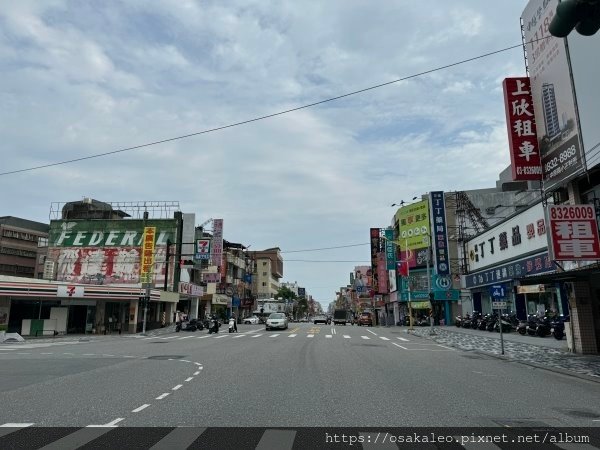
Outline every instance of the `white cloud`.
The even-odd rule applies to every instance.
[[[520,42],[518,20],[523,4],[515,0],[495,4],[493,9],[478,0],[406,2],[334,1],[257,1],[208,2],[174,0],[158,2],[107,2],[90,4],[65,2],[10,2],[0,10],[0,68],[4,78],[0,87],[3,172],[120,149],[241,121],[418,73]],[[251,244],[253,248],[279,246],[284,249],[314,248],[368,241],[368,227],[389,225],[393,211],[389,204],[435,189],[454,190],[493,186],[498,173],[509,163],[500,83],[503,77],[522,73],[522,54],[515,50],[268,120],[141,149],[38,171],[0,177],[0,189],[18,193],[3,200],[2,214],[47,221],[50,201],[69,201],[88,196],[107,201],[179,200],[185,212],[196,212],[198,223],[212,216],[225,218],[225,239]],[[285,276],[307,286],[332,286],[313,293],[328,303],[336,287],[345,284],[353,264],[288,263]],[[297,259],[369,259],[368,246],[346,250],[296,255]]]

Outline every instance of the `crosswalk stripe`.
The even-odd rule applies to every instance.
[[[19,430],[20,429],[28,427],[34,425],[34,423],[6,423],[1,425],[0,426],[0,437],[7,435]]]
[[[204,335],[206,336],[200,336],[196,338],[198,339],[203,339],[208,338],[211,336],[209,335]]]
[[[388,341],[391,340],[389,338],[381,336],[380,339]]]
[[[343,335],[344,338],[348,339],[352,338],[348,335]]]
[[[287,337],[295,337],[298,335],[296,334],[291,334]]]
[[[272,335],[268,336],[270,337],[276,337],[280,335],[278,334],[274,334]]]
[[[254,338],[262,336],[262,334],[255,334],[257,335],[253,335],[252,338]]]
[[[314,338],[314,334],[308,334],[307,337],[310,338]]]
[[[112,431],[112,428],[97,428],[95,427],[91,428],[85,427],[87,428],[82,428],[41,448],[40,450],[74,450],[81,447],[90,442],[111,431]]]
[[[292,449],[294,443],[296,432],[295,430],[279,430],[267,429],[263,434],[259,442],[256,447],[257,450],[270,450],[274,449],[283,450]]]
[[[173,430],[153,446],[149,450],[184,450],[190,447],[196,440],[207,428],[183,427],[178,427]]]
[[[227,335],[223,335],[219,336],[217,336],[213,339],[217,339],[227,337]]]
[[[233,338],[240,338],[246,336],[243,334],[239,334],[241,335],[234,336]]]
[[[326,338],[332,338],[332,335],[325,335]]]
[[[361,338],[366,340],[371,339],[367,336],[361,336]]]
[[[405,342],[409,342],[409,340],[405,338],[401,337],[397,337],[397,339],[398,339]]]

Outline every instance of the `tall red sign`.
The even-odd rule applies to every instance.
[[[593,205],[550,205],[548,209],[550,246],[553,260],[600,260],[600,242],[595,211]]]
[[[529,77],[520,77],[518,78],[506,78],[503,82],[503,86],[507,124],[513,180],[542,180],[542,170],[540,154],[538,143],[535,117]]]

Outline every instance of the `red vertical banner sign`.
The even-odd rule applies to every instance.
[[[548,209],[549,231],[549,247],[552,253],[552,259],[557,261],[564,260],[600,260],[600,242],[594,205],[549,205]]]
[[[386,252],[378,252],[378,264],[377,268],[378,274],[378,293],[382,294],[386,294],[389,292],[388,285],[388,280],[387,263]]]
[[[529,77],[504,78],[503,86],[510,154],[513,180],[542,180],[541,160],[537,137],[537,132]]]

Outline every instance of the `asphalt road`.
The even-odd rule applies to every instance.
[[[86,427],[90,425],[196,427],[253,426],[261,427],[446,426],[600,426],[600,384],[512,362],[454,349],[390,328],[302,324],[291,324],[288,330],[266,332],[262,326],[239,325],[239,334],[172,333],[154,337],[105,337],[92,341],[58,345],[33,343],[0,345],[0,424],[32,424],[36,426]]]

